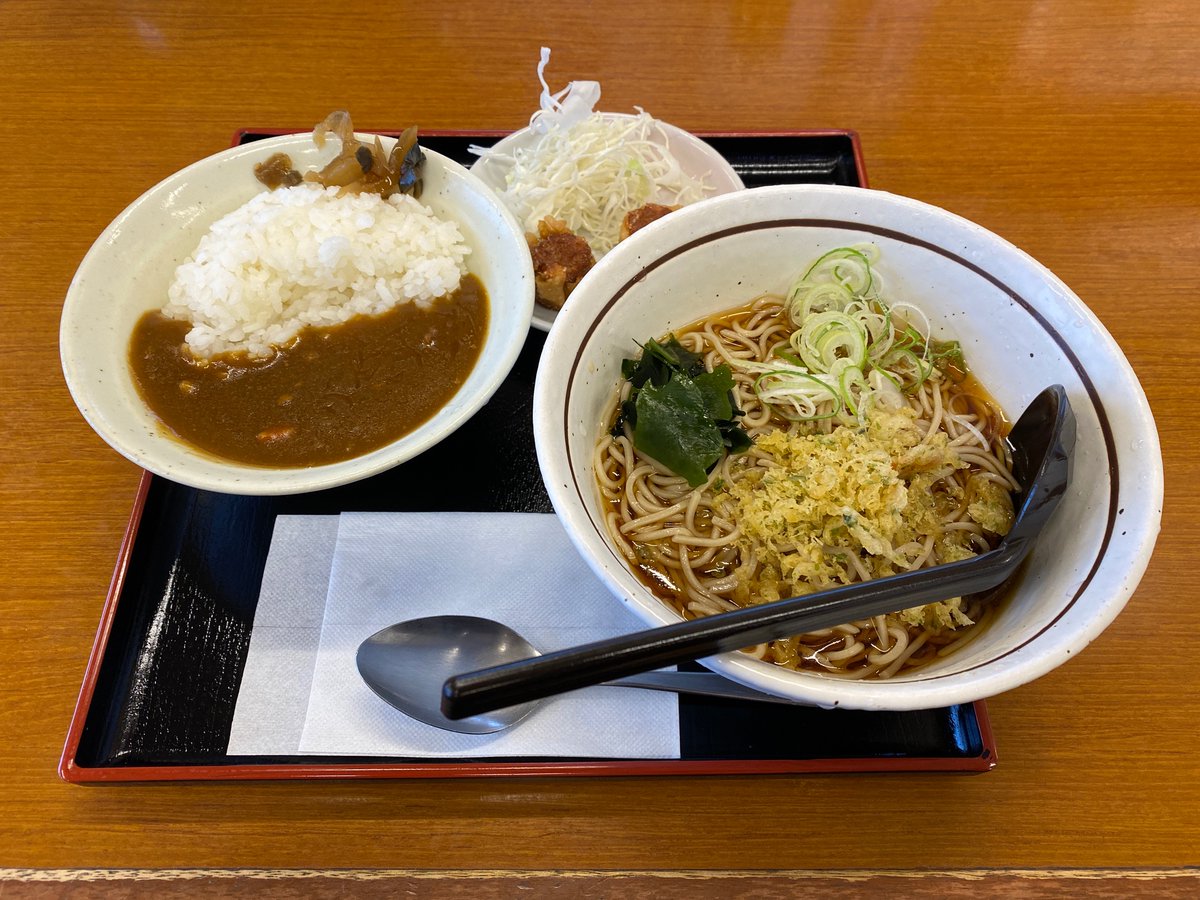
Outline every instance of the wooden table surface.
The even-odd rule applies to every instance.
[[[0,668],[0,866],[674,870],[1175,868],[1200,865],[1200,693],[1192,645],[1200,631],[1194,561],[1200,535],[1200,474],[1192,431],[1200,413],[1191,355],[1200,345],[1200,17],[1192,0],[1065,2],[677,2],[610,4],[604,13],[583,4],[488,2],[345,5],[299,0],[248,11],[235,2],[8,2],[0,6],[0,153],[6,195],[0,203],[0,423],[0,492],[6,548],[0,556]],[[943,206],[1000,233],[1045,263],[1077,291],[1113,334],[1142,380],[1162,437],[1167,493],[1162,533],[1145,579],[1119,619],[1079,658],[1042,679],[989,701],[1001,762],[992,773],[967,777],[929,775],[523,780],[80,787],[59,782],[55,769],[140,471],[107,447],[76,413],[58,366],[57,331],[62,298],[76,266],[101,229],[144,189],[198,158],[222,149],[242,126],[304,127],[345,106],[361,128],[519,128],[538,97],[534,69],[540,44],[552,46],[551,82],[594,77],[604,84],[604,109],[642,107],[689,130],[857,129],[873,186]]]

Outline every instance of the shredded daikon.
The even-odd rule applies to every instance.
[[[572,82],[560,92],[551,95],[543,74],[551,51],[543,47],[538,72],[542,87],[539,110],[531,117],[531,143],[504,154],[488,148],[470,147],[471,151],[501,166],[506,172],[501,197],[529,233],[537,233],[537,223],[548,216],[563,220],[571,230],[585,239],[598,259],[616,244],[622,221],[628,213],[649,202],[681,207],[705,196],[706,180],[685,173],[669,148],[668,136],[660,123],[640,108],[633,116],[611,116],[593,111],[601,93],[597,82]]]

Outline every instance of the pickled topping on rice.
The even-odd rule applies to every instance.
[[[295,170],[290,156],[284,153],[275,153],[266,160],[255,164],[253,171],[257,180],[272,190],[281,187],[293,187],[302,183],[303,177],[299,172]]]
[[[342,109],[331,113],[313,129],[313,142],[319,148],[323,148],[330,133],[340,140],[340,153],[319,171],[297,172],[286,154],[278,153],[254,167],[255,178],[272,190],[282,186],[295,186],[304,182],[326,187],[339,187],[339,193],[377,194],[386,199],[400,192],[419,198],[421,191],[421,170],[425,157],[417,142],[417,126],[411,126],[402,133],[390,151],[385,151],[378,135],[370,143],[361,141],[355,136],[350,114]]]

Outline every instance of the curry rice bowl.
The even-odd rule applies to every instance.
[[[324,489],[362,479],[391,468],[429,449],[463,424],[491,397],[514,363],[527,336],[533,301],[533,275],[523,231],[491,190],[460,165],[438,153],[426,149],[420,202],[440,219],[453,222],[470,252],[458,261],[487,291],[488,320],[480,355],[458,392],[424,425],[386,446],[341,462],[298,467],[247,465],[214,457],[173,436],[147,404],[136,383],[130,357],[130,339],[145,313],[163,310],[178,267],[196,254],[204,234],[219,220],[264,192],[252,168],[277,153],[285,153],[300,172],[326,165],[332,152],[315,147],[310,133],[271,138],[222,151],[173,174],[137,198],[99,236],[79,266],[65,298],[60,329],[60,349],[65,380],[85,420],[116,450],[154,474],[200,489],[255,495],[291,494]],[[439,302],[426,312],[415,299],[385,313],[434,312],[447,304]],[[191,318],[181,321],[180,342],[191,326]],[[453,294],[431,284],[427,293]],[[393,139],[383,137],[385,151]]]

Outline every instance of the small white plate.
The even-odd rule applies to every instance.
[[[694,178],[705,176],[708,182],[707,197],[743,190],[745,185],[728,161],[703,140],[684,130],[664,122],[658,121],[666,146],[679,162],[683,171]],[[477,176],[503,199],[501,192],[504,188],[508,167],[486,156],[472,164],[471,173]],[[492,149],[508,154],[531,145],[539,138],[528,127],[508,135],[495,144]],[[559,312],[535,302],[531,325],[547,333],[556,319]],[[601,113],[606,117],[617,119],[633,119],[633,114],[615,113]]]

